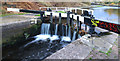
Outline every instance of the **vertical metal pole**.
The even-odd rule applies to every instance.
[[[77,16],[77,31],[79,31],[79,16]]]
[[[61,17],[61,13],[59,13],[59,23],[58,27],[59,31],[58,29],[59,32],[59,35],[62,36],[62,28]]]
[[[91,24],[90,26],[89,33],[92,34],[95,32],[95,26]],[[91,19],[94,19],[93,15],[92,14]]]
[[[52,24],[53,22],[52,13],[50,13],[50,18]]]
[[[73,28],[73,22],[74,24],[73,19],[73,14],[72,16],[71,23],[72,21],[71,25]]]
[[[78,38],[79,32],[79,16],[77,16],[77,29],[76,38]]]
[[[61,13],[59,13],[59,24],[61,24]]]
[[[67,24],[69,24],[70,16],[70,12],[68,10],[67,15]]]
[[[53,34],[53,24],[52,13],[50,13],[50,27],[51,37]]]
[[[81,31],[81,27],[82,23],[83,22],[79,21],[79,28]]]
[[[40,17],[42,21],[43,22],[44,22],[43,17],[43,13],[40,13]]]

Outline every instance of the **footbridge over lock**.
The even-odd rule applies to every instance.
[[[63,18],[67,18],[67,23],[69,26],[69,23],[72,27],[74,25],[72,23],[70,24],[70,21],[77,20],[77,28],[78,26],[77,30],[79,31],[80,28],[81,30],[81,24],[85,24],[85,28],[86,26],[90,26],[89,30],[91,34],[94,33],[95,27],[99,27],[105,29],[116,33],[120,33],[120,24],[118,22],[114,22],[106,20],[98,19],[93,16],[93,10],[78,8],[80,7],[40,7],[40,11],[32,10],[28,10],[13,8],[8,8],[8,11],[12,11],[23,12],[35,13],[40,14],[40,17],[43,22],[44,20],[43,21],[44,16],[50,16],[50,22],[52,23],[53,22],[53,18],[51,17],[56,17],[54,18],[58,17],[59,19],[59,23],[60,25],[61,21],[62,16]]]

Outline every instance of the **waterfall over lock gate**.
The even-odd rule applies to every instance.
[[[50,24],[43,23],[41,26],[41,34],[49,34]]]
[[[58,24],[56,24],[55,27],[55,35],[57,35],[57,30],[58,32],[57,28],[58,30]]]
[[[74,31],[72,40],[73,42],[76,38],[76,33],[78,32]]]
[[[45,42],[49,40],[50,40],[50,44],[51,43],[56,40],[56,41],[59,40],[66,42],[70,42],[75,40],[76,38],[76,33],[78,32],[74,31],[73,36],[74,37],[71,37],[71,30],[70,26],[68,26],[62,25],[62,29],[61,29],[63,34],[61,35],[63,36],[58,36],[58,31],[59,33],[58,29],[58,25],[60,24],[55,24],[54,28],[56,28],[52,31],[56,32],[52,35],[50,33],[50,24],[46,23],[42,23],[41,28],[41,34],[34,36],[35,40],[32,41],[26,44],[25,47],[30,44],[40,41]],[[70,39],[72,38],[72,40]]]

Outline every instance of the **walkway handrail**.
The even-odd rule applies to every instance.
[[[103,28],[108,30],[111,31],[115,32],[120,34],[120,24],[118,23],[116,23],[108,21],[104,21],[97,19],[93,18],[95,17],[90,17],[86,16],[88,17],[74,14],[69,14],[70,17],[69,18],[70,18],[74,19],[78,21],[79,20],[81,22],[90,26],[95,26]],[[48,15],[50,15],[52,13],[53,16],[58,16],[58,18],[60,13],[56,12],[48,11],[39,11],[31,10],[27,10],[12,8],[7,8],[8,11],[12,11],[23,12],[36,13],[41,14],[40,17],[41,15],[41,20],[44,21],[43,18],[43,14]],[[61,16],[59,17],[64,17],[68,18],[68,16],[68,14],[67,16],[68,12],[66,13],[61,13]],[[74,16],[73,18],[71,17]],[[84,9],[83,8],[83,10],[84,10]],[[85,10],[86,10],[86,9],[85,8]],[[78,17],[79,17],[79,18],[78,19]]]
[[[60,11],[62,10],[57,10],[61,8],[64,8],[63,11],[68,11],[72,12],[72,10],[75,10],[75,13],[77,13],[77,10],[81,10],[82,11],[82,15],[84,11],[88,11],[91,12],[92,16],[93,14],[93,10],[89,9],[83,9],[79,7],[80,8],[77,7],[40,7],[40,11],[42,8],[45,9],[45,8],[48,9],[50,8],[51,9],[55,8],[53,9],[57,9],[56,10],[53,11]]]

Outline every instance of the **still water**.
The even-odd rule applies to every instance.
[[[92,8],[94,11],[94,15],[96,19],[102,19],[100,20],[107,21],[117,23],[119,22],[120,25],[119,19],[120,21],[119,16],[120,18],[120,12],[119,14],[120,10],[120,7],[112,7],[104,6],[102,7]]]

